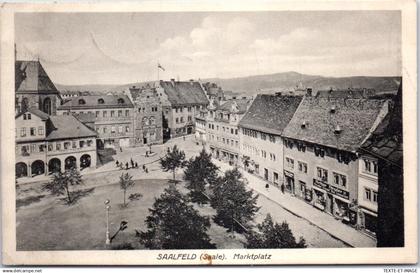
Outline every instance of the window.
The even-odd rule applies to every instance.
[[[92,140],[88,140],[87,143],[88,148],[89,147],[92,146],[93,142]]]
[[[317,167],[317,177],[322,180],[325,181],[329,180],[328,179],[328,170],[324,169],[320,167]]]
[[[364,159],[364,171],[368,173],[375,174],[379,173],[378,172],[378,165],[376,161],[367,159]]]
[[[237,141],[235,141],[235,146],[238,147],[239,147],[239,142]]]
[[[104,104],[104,100],[101,98],[99,99],[98,100],[98,104]]]
[[[188,107],[188,112],[191,112],[191,107]]]
[[[35,127],[31,127],[30,130],[30,134],[31,136],[35,136],[36,134],[36,128]]]
[[[69,142],[64,142],[64,149],[66,150],[70,148],[71,143]]]
[[[306,147],[305,144],[301,143],[303,142],[299,142],[298,141],[297,146],[298,151],[305,152],[306,151]]]
[[[125,100],[124,102],[124,99],[120,98],[117,100],[118,104],[124,104]]]
[[[192,117],[190,116],[188,116],[188,121],[192,121]]]
[[[52,151],[53,149],[53,145],[52,144],[48,144],[48,151]]]
[[[307,173],[307,164],[303,162],[298,161],[298,170],[303,173]]]
[[[121,133],[123,132],[123,127],[121,126],[118,127],[118,132]]]
[[[96,111],[95,114],[96,117],[99,117],[100,111]]]
[[[126,126],[125,131],[126,133],[130,132],[130,127],[128,126]]]
[[[103,127],[103,132],[106,133],[107,133],[107,127]]]
[[[231,134],[234,134],[234,130],[235,129],[231,128]]]
[[[315,156],[320,157],[322,157],[322,159],[325,155],[325,150],[321,148],[317,147],[316,146],[314,150]]]
[[[183,117],[180,118],[180,123],[183,123],[184,121]]]
[[[275,137],[274,135],[269,135],[269,141],[273,143],[275,143],[276,142]]]
[[[122,117],[122,110],[118,110],[118,117]]]
[[[23,114],[23,119],[26,120],[27,120],[27,115],[25,114]]]
[[[116,131],[115,126],[111,126],[111,133],[115,133]]]
[[[262,140],[266,140],[267,138],[267,134],[263,133],[261,133],[261,138]]]
[[[38,129],[38,135],[44,135],[44,130],[43,126],[39,126]]]
[[[177,114],[178,112],[178,108],[176,106],[175,111]]]
[[[371,189],[365,188],[365,200],[367,200],[371,201],[372,199],[372,193]]]
[[[83,105],[86,104],[85,100],[83,99],[79,99],[78,102],[79,105]]]
[[[56,150],[59,151],[61,150],[61,143],[56,143]]]
[[[103,111],[103,117],[106,118],[107,116],[107,111]]]
[[[27,115],[27,119],[30,120],[31,120],[31,114],[29,112]]]
[[[177,118],[175,119],[177,124],[179,123],[179,118]],[[211,128],[210,124],[209,123],[209,128]]]
[[[39,148],[39,152],[44,152],[45,148],[45,145],[42,144],[38,146]]]
[[[77,148],[77,144],[76,141],[72,141],[72,147],[73,149]]]
[[[110,115],[110,117],[114,117],[115,111],[113,110],[111,110]]]
[[[21,132],[20,136],[23,137],[27,136],[26,135],[26,128],[21,128],[20,132],[21,130]]]
[[[333,172],[334,179],[334,183],[339,186],[344,187],[346,187],[347,183],[346,176],[344,175]]]
[[[286,157],[286,166],[291,169],[295,168],[294,167],[294,159],[293,159]]]
[[[125,110],[125,116],[128,117],[129,115],[129,110]]]
[[[235,135],[238,135],[238,129],[235,129]]]
[[[376,203],[378,202],[378,193],[376,191],[372,191],[373,193],[373,202]]]
[[[274,153],[270,153],[270,160],[275,161],[276,161],[276,157]]]

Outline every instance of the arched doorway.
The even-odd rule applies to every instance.
[[[35,160],[31,165],[31,172],[33,176],[35,175],[39,175],[44,173],[45,171],[45,166],[43,161],[41,160]]]
[[[17,162],[15,168],[15,174],[17,178],[24,177],[26,177],[28,175],[28,171],[27,166],[24,162]]]
[[[83,169],[91,166],[91,159],[90,155],[86,154],[85,154],[81,156],[80,161],[80,168]]]
[[[48,164],[48,169],[50,173],[54,173],[62,171],[61,170],[61,162],[58,158],[54,158],[50,160]]]
[[[46,98],[45,100],[44,98],[43,107],[43,112],[48,113],[46,114],[51,115],[51,110],[52,106],[51,104],[51,100],[50,98]]]
[[[74,156],[70,156],[65,159],[65,170],[69,170],[70,169],[75,168],[77,167],[76,162],[76,158]]]

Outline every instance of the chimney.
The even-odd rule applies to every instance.
[[[194,83],[194,80],[192,79],[189,80],[190,82],[191,87]]]
[[[172,78],[171,81],[172,86],[174,87],[175,85],[175,79]]]
[[[312,88],[307,88],[306,91],[306,95],[310,97],[311,95],[312,97]]]

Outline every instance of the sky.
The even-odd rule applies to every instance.
[[[226,78],[294,71],[307,74],[338,77],[345,76],[401,76],[401,16],[399,11],[276,11],[272,12],[209,12],[89,13],[18,13],[15,17],[15,37],[18,60],[40,60],[53,82],[72,85],[87,84],[121,84],[158,79],[157,64],[161,64],[165,71],[159,71],[159,78],[166,80],[173,78],[183,80],[213,78]]]

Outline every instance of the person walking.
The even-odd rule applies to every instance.
[[[133,169],[134,167],[134,162],[132,158],[131,157],[130,162]]]
[[[284,184],[281,184],[281,188],[280,186],[281,190],[281,191],[284,195],[285,189],[285,188]]]
[[[126,165],[126,170],[130,169],[129,168],[129,165],[127,161],[125,165]]]

